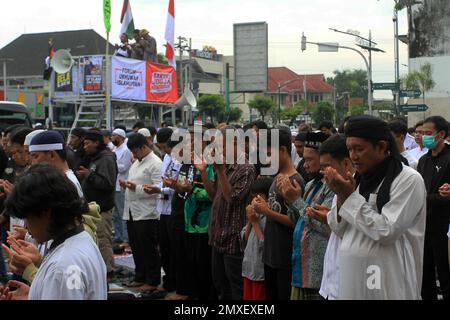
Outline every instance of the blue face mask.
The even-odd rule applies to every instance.
[[[425,148],[432,150],[436,148],[438,144],[434,136],[430,135],[423,135],[422,138],[422,142]]]

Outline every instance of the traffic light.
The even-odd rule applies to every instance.
[[[303,34],[305,33],[302,33],[301,44],[301,48],[302,52],[306,50],[306,44],[307,40],[305,35]]]

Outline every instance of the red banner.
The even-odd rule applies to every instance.
[[[178,99],[178,87],[176,73],[175,69],[171,66],[149,63],[147,61],[146,68],[147,77],[146,86],[146,93],[147,101],[165,103],[175,103]]]

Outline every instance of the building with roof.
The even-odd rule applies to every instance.
[[[278,103],[278,99],[281,99],[281,105],[286,107],[294,105],[301,100],[306,100],[313,105],[323,101],[333,102],[333,86],[327,83],[323,74],[301,75],[298,74],[286,67],[270,67],[268,73],[268,89],[265,94]]]

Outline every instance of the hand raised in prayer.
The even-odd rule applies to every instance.
[[[280,175],[277,179],[277,189],[278,191],[284,199],[285,201],[291,205],[298,199],[302,196],[303,192],[302,188],[299,183],[295,180],[291,181],[288,176],[284,175]]]
[[[201,173],[205,172],[207,168],[207,164],[202,157],[202,156],[197,155],[195,152],[192,152],[191,155],[193,163],[196,169],[200,171]]]
[[[192,191],[193,187],[192,183],[190,182],[186,179],[185,181],[181,183],[177,183],[177,189],[181,191],[181,192],[185,192],[188,193]]]
[[[356,187],[356,182],[353,176],[349,171],[346,176],[347,177],[342,177],[333,167],[328,167],[321,171],[327,184],[330,188],[338,197],[343,202],[355,191]]]
[[[266,215],[268,214],[269,206],[266,200],[264,199],[259,195],[258,195],[252,200],[251,204],[253,207],[255,212],[259,214]]]
[[[127,188],[126,181],[123,180],[119,180],[119,184],[122,189],[126,189]]]
[[[0,186],[4,187],[3,188],[3,192],[6,196],[9,195],[14,187],[14,185],[8,181],[6,180],[0,180]]]
[[[28,266],[32,263],[31,259],[23,255],[17,253],[13,251],[5,245],[3,243],[2,246],[4,250],[8,256],[9,257],[8,262],[9,269],[14,273],[17,274],[22,275],[27,266]]]
[[[137,187],[136,183],[129,181],[126,182],[126,187],[131,190],[134,191],[136,190],[136,185]]]
[[[331,209],[327,207],[320,205],[315,205],[306,208],[306,212],[309,217],[319,221],[323,223],[327,223],[327,216]]]
[[[79,170],[76,171],[76,174],[79,179],[82,180],[86,178],[90,171],[90,170],[82,166],[81,167],[80,165]]]
[[[255,210],[253,206],[254,205],[248,205],[246,208],[246,212],[247,218],[251,223],[255,223],[259,222],[260,219]]]
[[[15,238],[15,239],[19,239],[24,240],[26,235],[28,231],[27,228],[24,227],[20,225],[13,225],[14,232],[11,236]]]
[[[37,247],[31,243],[23,240],[17,240],[12,237],[8,237],[7,241],[8,243],[18,256],[19,255],[24,256],[28,258],[36,265],[40,264],[41,259],[41,255]]]
[[[153,194],[157,194],[161,193],[161,189],[159,187],[148,185],[144,185],[144,186],[143,190],[148,194],[152,195]]]
[[[166,177],[162,177],[162,179],[164,186],[174,189],[177,181],[173,178],[169,176],[164,176]]]
[[[439,189],[439,193],[442,197],[449,198],[450,200],[450,185],[447,183],[446,183],[440,187]]]
[[[0,300],[28,300],[28,296],[30,288],[29,286],[21,282],[12,280],[10,281],[9,281],[5,287],[1,288],[0,289]]]

